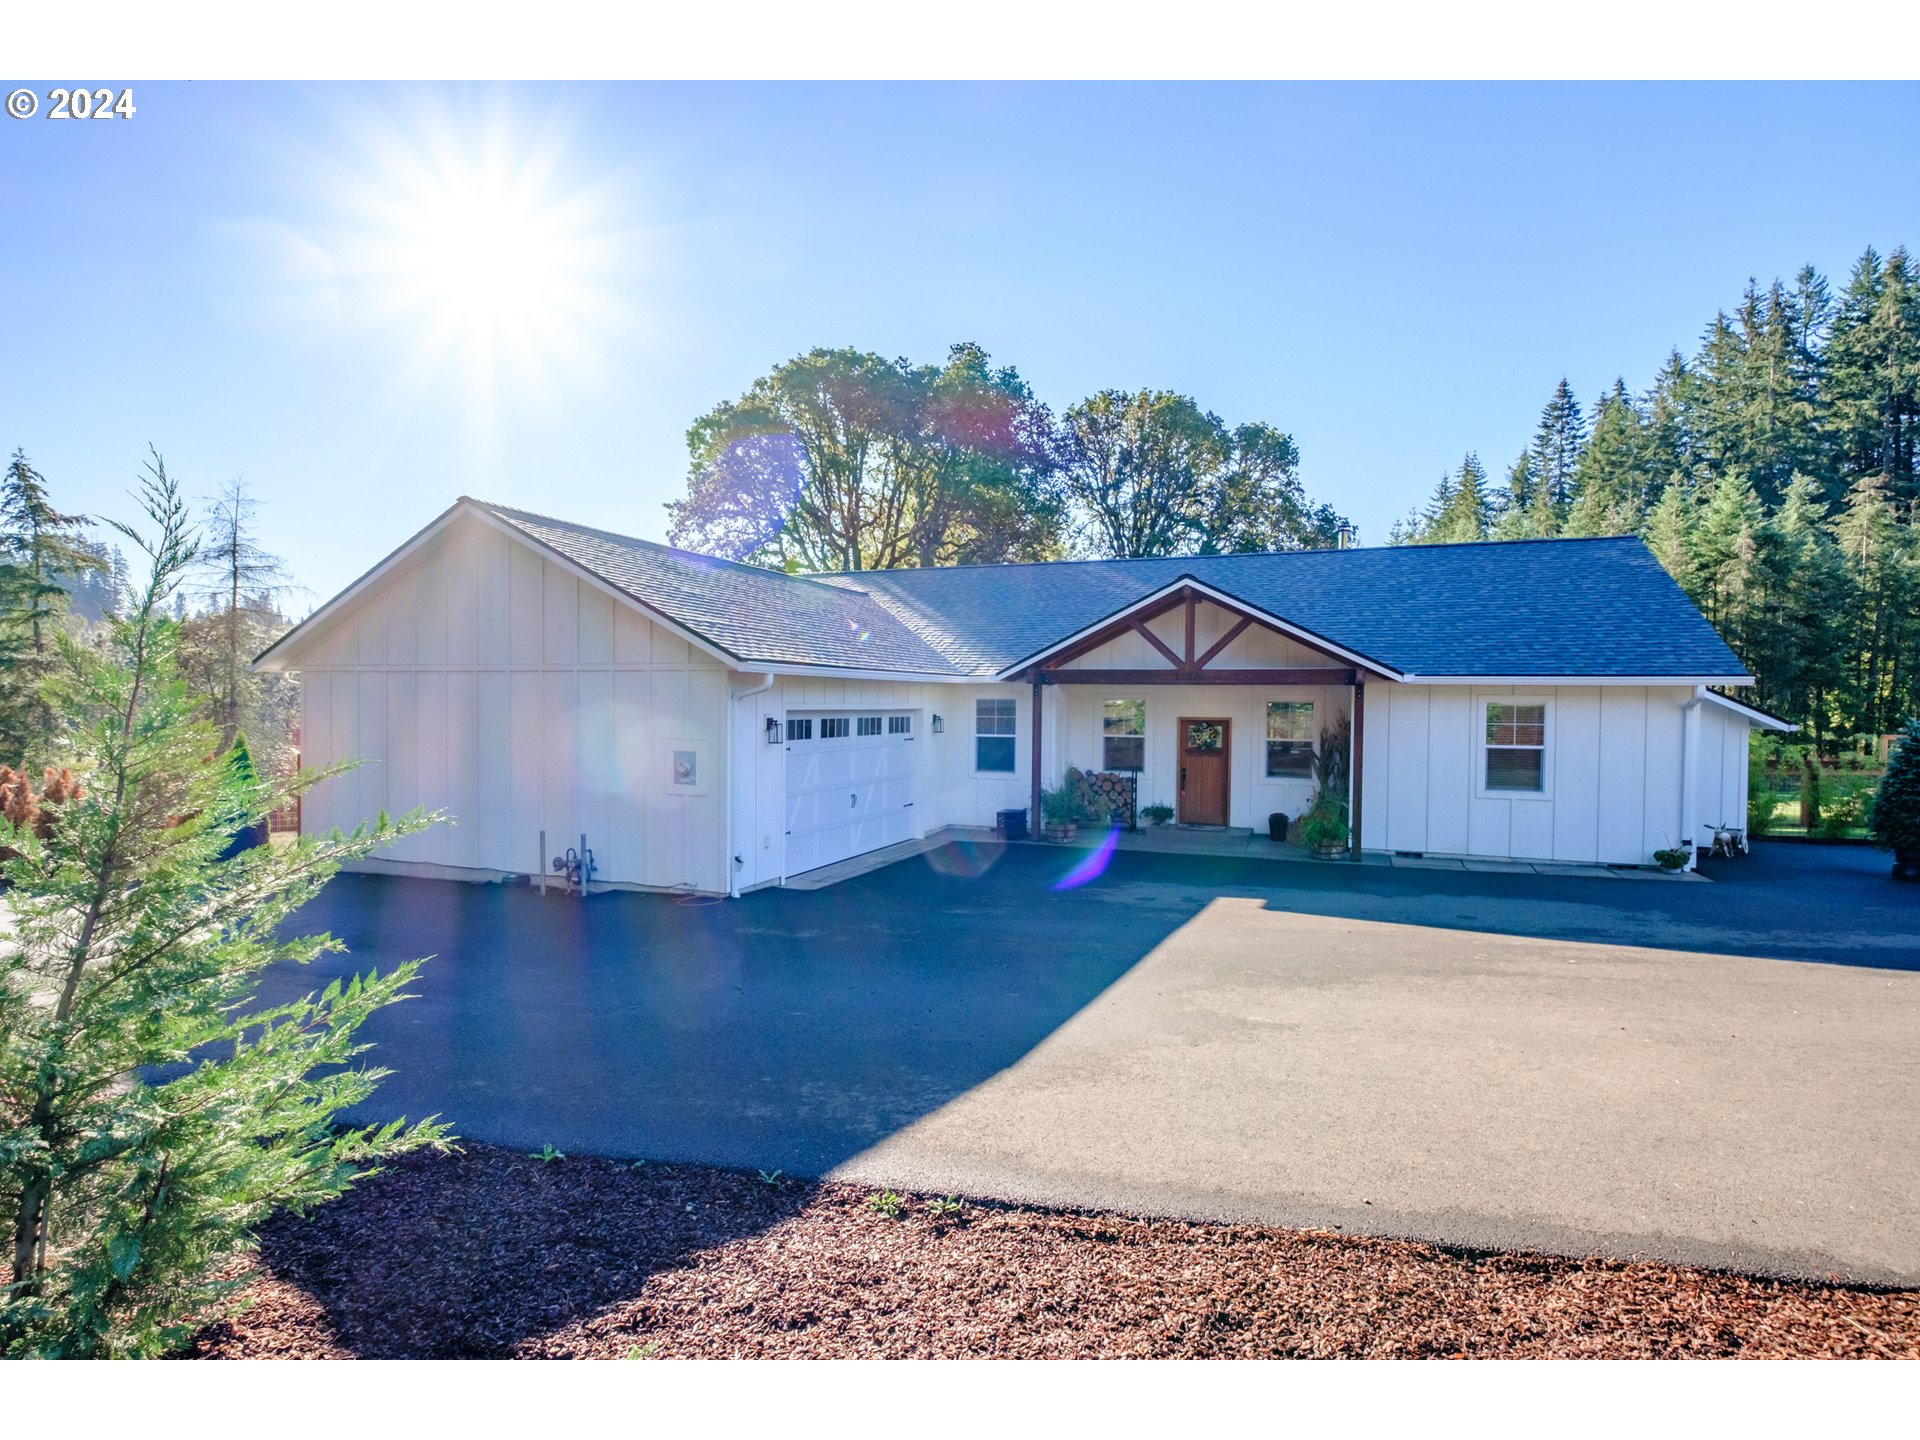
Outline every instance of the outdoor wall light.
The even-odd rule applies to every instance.
[[[766,740],[769,745],[778,745],[782,743],[782,728],[780,720],[773,716],[767,716],[765,723],[765,730]]]
[[[931,725],[932,733],[939,734],[944,733],[944,722],[942,717],[938,713],[931,715]]]

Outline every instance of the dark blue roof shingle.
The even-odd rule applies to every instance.
[[[1639,540],[1625,537],[966,567],[791,576],[496,506],[490,512],[743,661],[983,678],[1000,674],[1188,576],[1395,674],[1425,676],[1549,676],[1729,679],[1746,676],[1745,667]]]

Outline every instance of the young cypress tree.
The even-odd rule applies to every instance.
[[[336,1114],[367,1099],[383,1072],[359,1065],[355,1029],[372,1011],[403,997],[415,963],[275,1007],[252,1003],[260,975],[269,965],[309,961],[340,946],[327,935],[284,938],[280,926],[339,867],[424,826],[422,814],[219,858],[231,835],[329,774],[309,772],[290,782],[250,777],[213,755],[217,734],[172,671],[173,629],[163,605],[193,561],[186,509],[157,455],[145,499],[155,536],[141,545],[152,563],[139,594],[102,649],[61,637],[61,670],[50,687],[81,787],[26,831],[0,821],[12,925],[0,944],[0,1192],[10,1234],[11,1282],[0,1296],[0,1355],[158,1355],[178,1345],[232,1286],[218,1272],[275,1208],[303,1209],[339,1195],[382,1157],[446,1139],[437,1123],[335,1129]]]

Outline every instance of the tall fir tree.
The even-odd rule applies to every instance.
[[[1644,469],[1645,442],[1642,419],[1622,380],[1618,379],[1595,407],[1591,434],[1576,463],[1573,485],[1574,495],[1562,533],[1572,536],[1629,535],[1637,531],[1645,513],[1649,479]]]
[[[1537,517],[1532,526],[1537,534],[1546,535],[1558,534],[1574,496],[1576,468],[1586,439],[1584,417],[1568,382],[1563,376],[1542,413],[1530,451],[1535,487],[1530,510]]]
[[[1911,524],[1901,524],[1887,477],[1872,474],[1855,482],[1832,526],[1842,569],[1850,590],[1848,610],[1852,623],[1848,646],[1851,662],[1846,691],[1849,711],[1857,729],[1873,734],[1884,733],[1912,712],[1914,678],[1911,651],[1915,635],[1915,550]]]
[[[1864,476],[1884,475],[1892,499],[1907,504],[1920,497],[1915,474],[1916,446],[1920,444],[1920,273],[1904,248],[1897,248],[1883,261],[1870,247],[1857,263],[1837,307],[1826,355],[1828,404],[1837,464],[1836,484],[1847,488]]]
[[[54,635],[69,602],[64,579],[98,570],[104,564],[84,539],[85,517],[62,513],[52,504],[45,477],[33,467],[23,450],[16,449],[0,483],[0,764],[42,760],[52,737],[53,713],[38,693],[51,669]]]
[[[1445,499],[1423,538],[1428,543],[1466,543],[1488,539],[1490,513],[1484,469],[1476,454],[1468,453],[1454,476],[1445,486]]]
[[[1564,379],[1541,416],[1533,442],[1491,504],[1490,539],[1638,532],[1669,573],[1716,623],[1757,678],[1756,700],[1801,723],[1823,749],[1890,728],[1920,709],[1920,265],[1898,247],[1887,255],[1868,249],[1837,296],[1811,265],[1786,281],[1748,282],[1737,307],[1712,319],[1692,356],[1672,350],[1638,402],[1618,380],[1593,408],[1590,434]],[[1458,478],[1450,475],[1425,511],[1396,529],[1396,538],[1421,538],[1458,533]]]

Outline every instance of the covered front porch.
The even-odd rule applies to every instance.
[[[1345,751],[1336,793],[1348,818],[1350,858],[1358,859],[1363,845],[1360,780],[1364,763],[1364,664],[1196,582],[1184,579],[1037,657],[1015,677],[1032,687],[1031,813],[1037,829],[1042,816],[1042,789],[1058,788],[1072,769],[1103,777],[1127,776],[1123,789],[1135,802],[1138,828],[1126,831],[1127,848],[1186,850],[1212,843],[1241,851],[1278,845],[1267,838],[1271,816],[1297,822],[1319,793],[1328,748]],[[1150,808],[1161,807],[1171,825],[1150,825]]]

